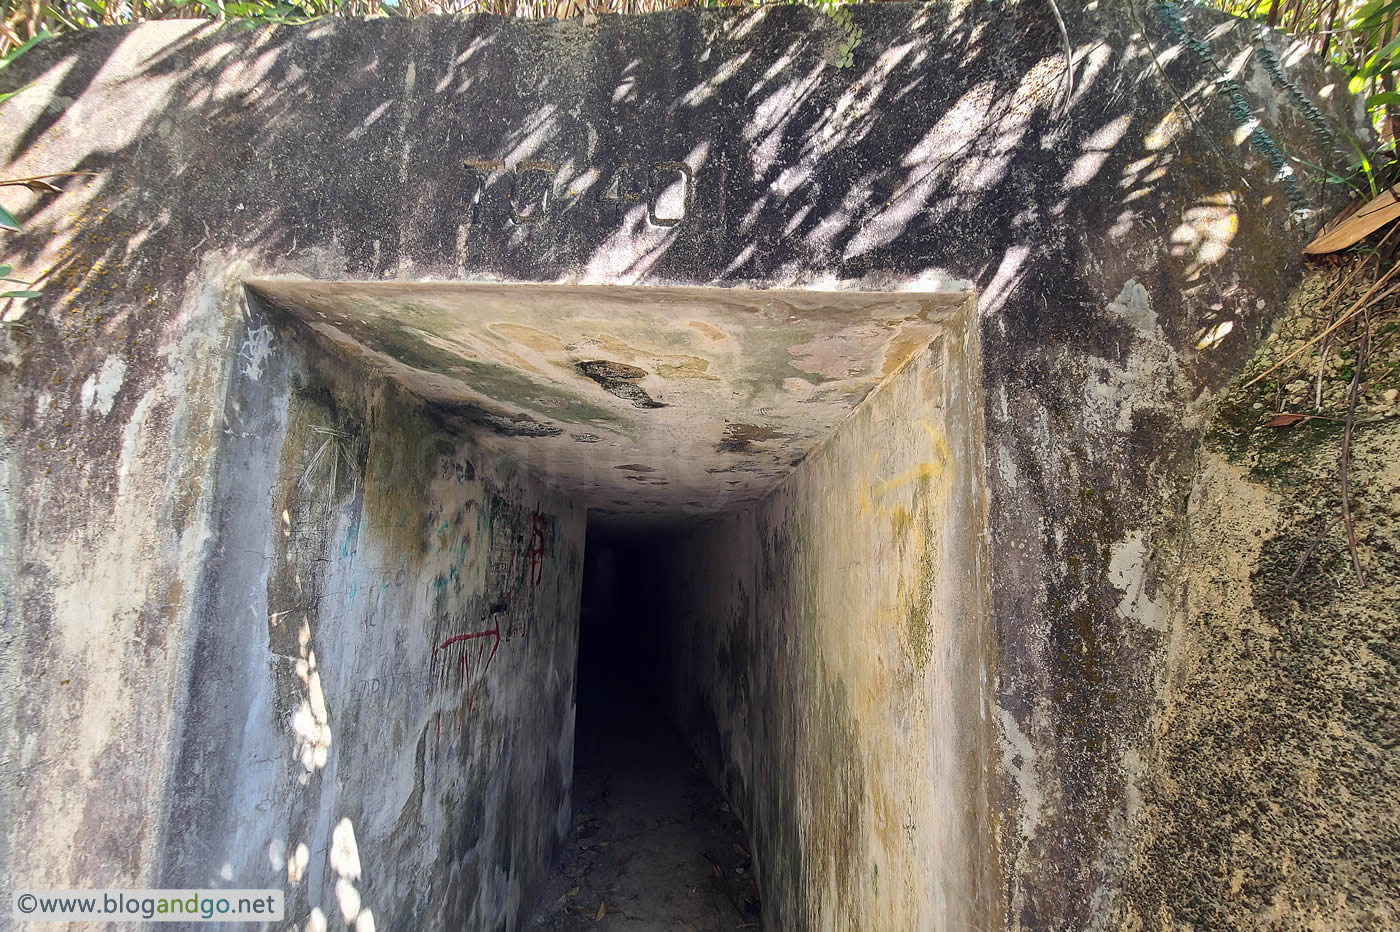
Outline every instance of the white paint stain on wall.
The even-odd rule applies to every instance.
[[[1124,285],[1119,294],[1109,306],[1109,311],[1129,323],[1142,332],[1145,337],[1153,337],[1157,332],[1157,317],[1151,306],[1149,295],[1144,286],[1130,278]]]
[[[1007,484],[1008,488],[1014,491],[1018,488],[1018,474],[1011,450],[1006,445],[1002,444],[997,447],[997,468],[1003,480]]]
[[[272,330],[270,326],[264,325],[249,331],[238,353],[242,374],[254,381],[260,380],[264,366],[271,353],[272,343]]]
[[[80,402],[83,413],[87,414],[94,410],[100,415],[105,417],[111,412],[117,394],[123,384],[126,367],[125,362],[117,357],[110,357],[104,361],[99,371],[91,375],[83,382],[80,392]]]
[[[1166,413],[1174,411],[1175,400],[1181,395],[1181,378],[1177,355],[1161,330],[1147,290],[1133,279],[1129,279],[1108,307],[1109,312],[1137,331],[1121,364],[1113,359],[1099,359],[1100,366],[1084,383],[1086,425],[1096,430],[1105,429],[1127,434],[1134,429],[1134,416],[1141,412],[1152,411]]]
[[[1014,715],[1007,709],[998,707],[997,712],[1000,725],[1000,737],[1005,770],[1016,782],[1020,792],[1021,813],[1020,830],[1022,837],[1028,840],[1036,834],[1045,805],[1044,794],[1039,777],[1035,747],[1029,736],[1020,728]]]
[[[1161,602],[1153,599],[1146,593],[1147,571],[1147,546],[1143,531],[1131,531],[1126,538],[1114,548],[1110,559],[1109,578],[1113,585],[1124,593],[1117,610],[1125,618],[1136,620],[1145,626],[1160,631],[1167,630],[1164,607]]]

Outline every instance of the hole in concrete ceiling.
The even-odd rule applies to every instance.
[[[663,519],[719,513],[762,498],[815,449],[877,386],[942,334],[963,332],[971,297],[966,291],[890,293],[518,284],[328,282],[258,278],[247,285],[259,298],[292,314],[344,353],[418,394],[443,426],[467,433],[579,500],[596,516]]]

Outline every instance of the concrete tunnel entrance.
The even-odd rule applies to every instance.
[[[249,282],[250,332],[273,325],[304,355],[293,391],[336,408],[337,380],[386,386],[398,400],[321,429],[364,482],[351,531],[407,523],[412,501],[429,506],[421,535],[386,536],[438,565],[416,603],[431,617],[430,703],[394,727],[423,732],[420,771],[445,758],[476,774],[489,759],[493,775],[459,789],[439,779],[462,842],[449,850],[458,870],[520,877],[504,897],[477,883],[471,914],[555,929],[607,914],[725,928],[760,918],[775,928],[844,883],[900,884],[889,928],[926,914],[926,887],[937,887],[943,916],[977,915],[992,862],[981,773],[988,731],[982,704],[987,650],[979,365],[974,303],[968,292],[862,293],[435,283],[407,284],[260,279]],[[687,822],[688,840],[638,841],[643,830]],[[661,812],[658,788],[691,814]],[[400,426],[412,417],[427,425],[420,437]],[[386,545],[379,564],[406,561]],[[565,709],[541,726],[538,709]],[[355,621],[342,621],[342,637],[356,638]]]

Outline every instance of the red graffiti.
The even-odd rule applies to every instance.
[[[491,637],[497,638],[492,648],[493,656],[500,639],[498,630],[494,628],[479,632],[455,635],[447,639],[434,649],[434,655],[454,644],[480,638]]]
[[[530,568],[531,578],[534,586],[539,587],[542,581],[542,565],[546,550],[546,533],[548,526],[548,518],[536,507],[532,520],[531,540],[527,552]]]
[[[474,699],[472,685],[473,678],[479,682],[492,662],[501,641],[499,626],[484,631],[453,635],[434,648],[430,668],[439,691],[446,691],[452,684],[454,668],[457,674],[457,684],[466,693],[466,711],[470,713]],[[435,743],[441,736],[441,714],[439,710],[435,726]],[[459,713],[454,716],[456,733],[460,734],[462,722],[459,705]]]

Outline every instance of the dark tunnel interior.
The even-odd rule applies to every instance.
[[[275,373],[246,383],[248,411],[285,383],[294,492],[279,529],[284,548],[303,547],[282,525],[315,528],[338,598],[318,632],[326,644],[390,611],[427,614],[431,685],[424,698],[402,689],[403,716],[427,713],[424,771],[440,804],[449,858],[442,883],[465,883],[481,916],[511,915],[526,928],[752,929],[797,915],[839,874],[841,889],[894,890],[892,878],[922,878],[927,855],[981,836],[977,792],[981,679],[941,671],[982,669],[984,609],[979,541],[977,348],[969,293],[744,295],[551,286],[404,285],[259,280],[248,292],[263,334],[292,330]],[[356,506],[364,531],[336,503],[302,494],[318,478]],[[348,740],[307,744],[308,781]],[[936,861],[960,891],[984,867]],[[625,384],[613,391],[590,376],[606,353]],[[247,445],[275,476],[288,471],[248,431]],[[403,581],[374,575],[409,553]],[[666,405],[637,407],[634,381]],[[377,580],[373,601],[354,600]]]
[[[584,928],[596,920],[598,903],[633,918],[672,923],[669,927],[704,929],[758,928],[761,901],[746,832],[673,719],[665,629],[669,596],[657,582],[669,542],[687,533],[686,523],[636,527],[593,518],[588,524],[581,606],[574,775],[574,822],[558,872],[582,908],[556,917],[553,928]]]

